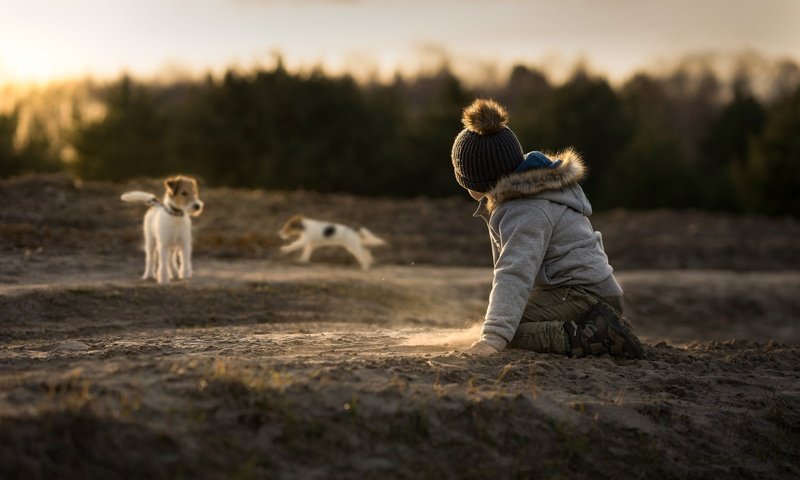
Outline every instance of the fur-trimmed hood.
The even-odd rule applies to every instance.
[[[585,215],[591,215],[591,206],[578,183],[586,176],[586,168],[579,154],[574,149],[570,148],[559,152],[545,154],[553,160],[562,160],[561,164],[554,168],[539,168],[511,174],[500,179],[497,183],[487,194],[488,200],[487,207],[490,212],[505,202],[516,199],[536,197],[564,204]]]

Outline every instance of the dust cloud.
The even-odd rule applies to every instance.
[[[453,330],[452,329],[420,332],[408,335],[401,341],[400,345],[411,346],[448,346],[456,348],[468,346],[479,339],[481,330],[482,322],[479,322],[465,329]]]

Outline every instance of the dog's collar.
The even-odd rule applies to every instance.
[[[164,208],[168,214],[178,217],[182,217],[184,214],[183,210],[176,208],[170,204],[168,203],[164,204]]]
[[[179,217],[181,217],[185,214],[182,210],[175,207],[168,203],[164,203],[154,197],[151,201],[147,202],[152,206],[159,206],[163,208],[169,215]]]

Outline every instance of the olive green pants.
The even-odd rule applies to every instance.
[[[531,294],[514,337],[508,347],[529,350],[542,353],[551,353],[566,354],[568,341],[562,323],[579,319],[583,316],[601,299],[621,315],[623,311],[622,296],[600,297],[578,286],[552,288],[544,290],[536,289]]]

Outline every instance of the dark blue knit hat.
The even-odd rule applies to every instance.
[[[499,179],[515,171],[523,160],[523,150],[517,138],[511,129],[507,127],[508,114],[504,107],[491,100],[479,98],[463,110],[462,121],[465,127],[457,136],[452,147],[451,156],[456,180],[462,187],[479,192],[489,192]]]

